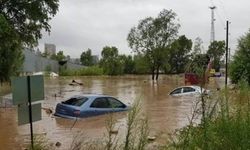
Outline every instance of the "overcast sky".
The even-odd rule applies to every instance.
[[[43,38],[39,41],[39,48],[43,53],[44,47],[44,43],[52,43],[56,45],[57,51],[63,50],[65,55],[69,55],[73,58],[79,58],[81,53],[89,48],[91,49],[93,54],[100,55],[101,51],[104,46],[116,46],[121,54],[131,54],[131,50],[129,47],[126,39],[129,31],[132,27],[137,25],[140,20],[150,16],[155,17],[158,15],[161,10],[166,9],[170,10],[171,9],[176,13],[181,27],[179,31],[179,35],[185,34],[187,38],[194,40],[197,36],[203,40],[203,44],[206,50],[210,40],[211,18],[211,10],[208,8],[214,4],[217,8],[215,11],[215,40],[225,40],[225,28],[226,20],[231,21],[230,28],[229,46],[232,49],[236,49],[237,39],[246,33],[250,27],[250,0],[167,0],[60,0],[59,12],[57,14],[50,22],[51,28],[50,36],[46,33],[43,34]]]

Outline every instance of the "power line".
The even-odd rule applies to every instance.
[[[217,10],[215,10],[215,12],[218,17],[223,28],[224,30],[226,28],[224,24],[225,20],[224,21]]]
[[[222,1],[220,0],[219,1],[221,5],[222,9],[222,10],[224,14],[224,16],[226,19],[227,21],[228,19],[228,14],[226,10]]]

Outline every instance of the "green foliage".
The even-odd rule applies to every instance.
[[[0,72],[1,83],[3,81],[9,80],[10,76],[17,74],[23,62],[22,48],[25,46],[33,46],[37,44],[38,39],[42,37],[41,30],[43,29],[49,32],[50,30],[50,26],[48,23],[51,17],[55,15],[58,9],[58,0],[41,0],[37,1],[11,0],[7,0],[3,1],[0,1],[0,67],[1,65]]]
[[[248,83],[250,86],[250,63],[249,65],[250,59],[250,29],[249,32],[244,36],[239,39],[238,44],[238,51],[237,49],[235,56],[234,54],[233,60],[229,66],[230,66],[230,70],[229,71],[232,82],[237,83],[242,79],[245,79]]]
[[[225,42],[223,41],[215,41],[211,43],[207,52],[208,56],[211,58],[213,58],[213,63],[212,68],[213,68],[218,72],[220,68],[220,61],[222,56],[224,55],[225,51]]]
[[[118,75],[123,74],[123,63],[121,59],[119,57],[118,53],[118,49],[115,47],[111,47],[107,46],[105,47],[104,47],[101,53],[102,57],[102,59],[100,61],[100,65],[103,69],[104,73],[108,75]]]
[[[203,43],[202,39],[199,37],[198,36],[195,40],[192,54],[194,56],[198,54],[201,54],[203,50],[204,49],[202,45]]]
[[[189,63],[187,66],[186,72],[191,72],[196,74],[200,76],[203,74],[206,69],[210,59],[208,55],[206,54],[199,54],[192,56],[194,57],[192,61],[190,62]]]
[[[135,72],[135,63],[132,56],[128,55],[129,56],[124,55],[120,55],[119,58],[122,63],[123,69],[123,73],[128,74],[136,73]]]
[[[19,70],[22,65],[24,58],[22,51],[22,43],[20,39],[18,34],[13,30],[11,26],[6,19],[1,13],[0,15],[0,80],[1,82],[8,81],[10,80],[10,76],[15,75],[17,75],[20,70]]]
[[[188,63],[190,55],[189,54],[190,50],[191,52],[192,44],[192,40],[186,38],[185,35],[183,35],[181,36],[171,44],[170,50],[169,53],[170,57],[169,58],[169,65],[171,66],[170,71],[172,73],[183,73],[186,65]]]
[[[93,59],[91,51],[91,49],[86,50],[88,51],[82,52],[82,53],[80,57],[80,62],[81,60],[82,65],[89,66],[93,65]]]
[[[51,55],[50,59],[52,59],[58,61],[62,61],[66,59],[66,57],[63,53],[63,51],[58,51],[60,52],[57,52],[56,56],[55,54]],[[46,55],[49,55],[45,53],[44,54],[46,58]]]
[[[250,138],[250,98],[249,87],[245,85],[239,85],[240,89],[236,92],[222,91],[219,96],[216,96],[211,99],[206,99],[207,105],[206,103],[205,112],[206,121],[204,121],[199,124],[190,121],[190,124],[178,131],[171,144],[168,148],[177,149],[205,149],[209,150],[232,149],[249,149],[250,147],[249,136]],[[194,112],[195,116],[200,116],[199,106]],[[211,102],[209,106],[208,104],[209,100]],[[230,109],[228,112],[228,107]]]
[[[61,61],[65,60],[66,57],[63,53],[63,51],[59,51],[56,56],[56,59],[57,61]]]
[[[145,56],[138,54],[140,55],[136,55],[134,56],[135,68],[135,73],[138,74],[145,74],[150,73],[150,66],[146,58],[145,57]]]
[[[176,15],[172,10],[168,10],[164,9],[156,18],[149,17],[144,19],[140,21],[137,27],[133,27],[130,31],[127,38],[129,45],[133,50],[139,54],[143,54],[148,60],[150,67],[152,75],[152,79],[154,79],[154,73],[156,70],[156,81],[158,78],[158,76],[160,68],[161,67],[167,62],[168,58],[168,48],[170,45],[175,39],[180,25],[175,22]]]
[[[97,66],[91,66],[93,67],[88,67],[80,69],[75,69],[71,70],[67,69],[62,69],[59,74],[61,75],[59,76],[85,76],[98,75],[102,75],[104,74],[103,69]]]
[[[47,0],[31,1],[9,0],[7,1],[1,1],[0,4],[0,13],[5,18],[12,29],[18,37],[17,38],[27,45],[32,45],[36,44],[38,39],[40,39],[42,35],[41,32],[42,29],[49,32],[50,30],[50,26],[48,23],[55,14],[57,13],[59,4],[58,5],[59,0]]]

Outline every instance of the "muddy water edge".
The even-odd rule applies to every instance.
[[[110,77],[106,76],[94,77],[71,77],[47,78],[45,80],[45,99],[42,103],[42,120],[34,123],[34,133],[37,135],[44,135],[53,144],[57,142],[63,143],[58,149],[68,149],[72,141],[72,139],[80,133],[87,139],[93,139],[103,137],[105,130],[106,115],[82,119],[72,120],[54,117],[52,114],[46,112],[46,109],[50,109],[54,112],[56,104],[74,95],[78,95],[86,93],[94,93],[111,95],[119,99],[126,104],[130,105],[136,100],[141,100],[142,104],[142,109],[149,118],[150,135],[160,137],[156,139],[160,142],[165,140],[161,138],[162,133],[169,133],[187,124],[189,115],[191,115],[191,109],[194,101],[194,97],[178,98],[173,98],[167,94],[174,88],[183,84],[184,83],[182,75],[169,76],[163,74],[157,82],[152,82],[149,76],[134,76],[120,76]],[[29,143],[29,125],[17,126],[17,116],[16,107],[11,108],[0,108],[0,139],[1,149],[16,149],[21,146],[19,143]],[[124,132],[127,112],[123,112],[115,114],[115,117],[118,121],[116,126],[121,137]],[[69,85],[73,80],[84,84],[80,86],[75,86]],[[1,95],[4,95],[10,92],[10,88],[5,91],[1,90]]]

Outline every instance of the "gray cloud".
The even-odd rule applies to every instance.
[[[99,55],[103,47],[107,45],[117,46],[121,54],[130,54],[131,51],[127,44],[126,38],[129,31],[132,27],[138,24],[138,21],[146,17],[151,16],[155,17],[163,9],[171,9],[177,13],[181,26],[179,34],[184,34],[189,38],[194,39],[197,37],[201,37],[204,42],[204,47],[206,48],[210,40],[210,18],[211,13],[208,8],[213,2],[218,8],[215,15],[216,19],[215,28],[216,40],[225,40],[225,23],[226,19],[230,19],[230,45],[234,50],[238,38],[246,32],[247,32],[250,27],[250,20],[248,16],[250,13],[250,1],[244,0],[226,0],[201,0],[130,0],[61,0],[58,14],[54,17],[50,23],[52,28],[49,36],[46,32],[43,37],[39,42],[39,47],[42,51],[44,43],[52,43],[56,44],[58,50],[63,50],[65,54],[69,55],[72,57],[79,57],[82,51],[88,48],[92,49],[94,54],[98,54]]]

